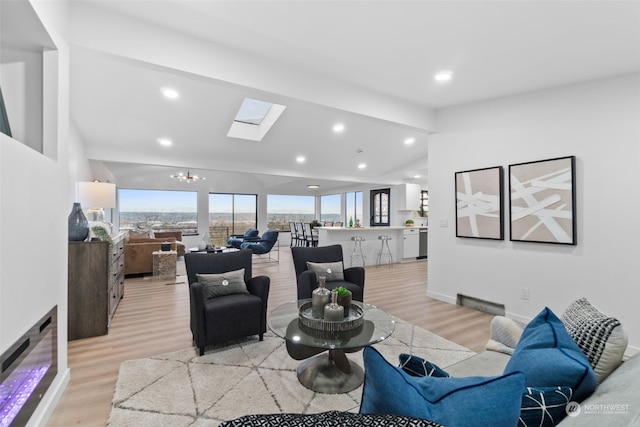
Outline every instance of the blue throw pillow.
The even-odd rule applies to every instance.
[[[572,399],[573,393],[571,387],[527,387],[522,394],[522,400],[518,427],[527,427],[531,426],[540,427],[550,427],[554,426],[566,416],[566,406]],[[449,377],[450,375],[435,364],[417,356],[402,353],[399,357],[400,363],[400,368],[406,373],[412,376],[419,377],[431,376],[432,377]]]
[[[400,369],[388,363],[380,353],[372,347],[368,346],[364,350],[365,377],[361,402],[360,413],[369,414],[385,413],[431,420],[449,426],[493,425],[500,426],[515,426],[518,420],[525,377],[522,373],[516,372],[498,377],[469,377],[463,378],[439,377],[413,377],[405,373]]]
[[[419,377],[423,377],[427,376],[434,377],[451,377],[448,373],[435,364],[417,356],[403,353],[399,355],[400,368],[406,373],[412,376]]]
[[[539,388],[527,387],[522,396],[521,412],[518,424],[519,427],[553,427],[563,419],[566,415],[566,406],[572,399],[572,391],[570,387],[545,387]]]
[[[597,378],[587,358],[566,330],[559,318],[547,307],[543,310],[527,325],[515,349],[511,358],[505,367],[504,374],[523,372],[526,376],[526,386],[531,387],[553,387],[559,385],[570,386],[574,391],[574,400],[580,402],[592,394],[597,385]]]

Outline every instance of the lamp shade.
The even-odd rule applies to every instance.
[[[92,182],[78,182],[78,191],[79,199],[83,206],[90,208],[114,208],[116,205],[116,187],[114,183]]]

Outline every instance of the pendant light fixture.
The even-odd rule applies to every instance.
[[[205,180],[206,178],[198,176],[199,175],[191,175],[189,170],[188,170],[186,176],[185,174],[181,172],[177,174],[173,174],[169,177],[174,178],[189,183],[194,181]]]

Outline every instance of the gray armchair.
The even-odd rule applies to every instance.
[[[195,345],[199,348],[200,355],[204,354],[206,346],[220,343],[252,335],[258,335],[261,342],[266,331],[267,302],[270,286],[270,278],[266,276],[260,276],[252,277],[252,253],[249,249],[235,252],[225,253],[185,253],[185,262],[189,284],[190,298],[190,325]],[[203,293],[203,285],[197,281],[197,274],[219,274],[237,270],[245,268],[244,279],[248,292],[208,298]]]
[[[307,262],[323,263],[336,262],[343,262],[343,253],[341,245],[330,245],[332,246],[312,247],[292,247],[291,249],[297,281],[298,299],[302,299],[311,298],[313,289],[318,286],[317,274],[307,268]],[[344,281],[333,281],[325,283],[328,290],[341,286],[345,287],[351,291],[353,300],[359,301],[363,302],[363,297],[365,277],[365,272],[364,268],[359,266],[344,269]]]

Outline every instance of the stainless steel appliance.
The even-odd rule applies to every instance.
[[[427,235],[428,229],[424,228],[423,230],[422,227],[419,231],[419,253],[418,258],[427,258]]]

